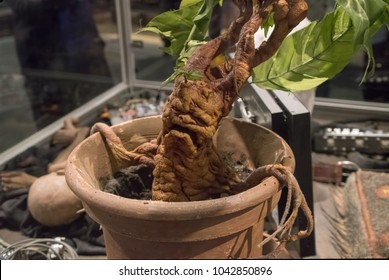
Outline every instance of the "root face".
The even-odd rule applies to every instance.
[[[218,127],[222,117],[227,116],[238,96],[240,90],[251,74],[251,69],[272,56],[276,51],[285,37],[306,15],[307,7],[305,0],[241,0],[235,2],[240,9],[240,15],[230,26],[227,32],[203,45],[195,52],[185,65],[184,71],[197,71],[203,76],[201,81],[192,81],[183,76],[176,78],[174,90],[170,97],[163,113],[163,127],[159,139],[159,146],[155,160],[153,191],[153,199],[160,200],[175,201],[200,200],[210,198],[213,193],[221,193],[230,191],[230,187],[238,182],[237,176],[233,174],[226,168],[212,145],[212,139]],[[254,34],[272,12],[274,14],[275,28],[268,42],[256,49],[254,43]],[[228,61],[221,66],[212,71],[211,66],[213,59],[236,44],[235,56],[232,63]]]
[[[233,174],[226,169],[214,147],[212,141],[222,117],[228,112],[230,104],[225,101],[221,93],[213,89],[203,81],[188,81],[182,78],[177,80],[175,88],[163,113],[163,127],[159,139],[159,146],[155,160],[156,167],[154,171],[153,196],[154,200],[183,201],[203,200],[210,198],[216,193],[223,193],[229,190],[229,186],[235,179]]]

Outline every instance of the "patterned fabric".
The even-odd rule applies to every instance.
[[[333,192],[335,204],[338,211],[339,216],[329,218],[335,230],[334,235],[335,245],[341,257],[346,258],[389,258],[389,222],[388,218],[389,206],[389,173],[383,173],[363,171],[358,171],[349,177],[344,187],[335,187]]]

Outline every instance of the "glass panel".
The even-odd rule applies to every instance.
[[[97,96],[121,81],[120,55],[115,14],[115,1],[103,0],[63,0],[49,1],[5,0],[0,5],[0,129],[5,132],[0,138],[0,153],[70,112]]]
[[[137,30],[145,25],[154,17],[162,12],[178,8],[181,1],[179,0],[131,0],[131,8],[132,32],[131,36],[132,40],[132,51],[135,57],[136,79],[143,80],[156,81],[158,82],[166,80],[172,73],[175,63],[175,59],[163,52],[161,49],[169,43],[167,40],[163,40],[159,35],[149,32],[136,33]]]

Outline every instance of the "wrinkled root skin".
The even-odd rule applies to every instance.
[[[135,164],[145,164],[154,167],[154,179],[152,189],[152,200],[175,201],[191,201],[208,199],[224,193],[231,193],[234,186],[241,188],[247,184],[240,182],[238,176],[224,165],[213,145],[212,140],[222,118],[228,115],[234,103],[239,96],[240,89],[250,76],[252,68],[258,65],[269,58],[275,53],[285,37],[306,15],[308,7],[305,0],[234,0],[240,10],[240,14],[225,33],[201,46],[188,60],[183,71],[196,71],[202,78],[198,80],[191,80],[183,74],[176,78],[173,92],[169,98],[162,115],[163,126],[157,140],[142,145],[133,151],[127,151],[122,145],[120,140],[108,127],[98,123],[92,130],[101,132],[110,147],[111,157],[115,169]],[[271,13],[275,21],[274,30],[268,40],[255,49],[254,34]],[[211,67],[213,59],[227,51],[234,46],[236,55],[222,64]]]
[[[211,88],[205,81],[189,81],[182,77],[177,79],[175,89],[171,95],[162,115],[163,127],[158,140],[159,145],[155,159],[153,194],[153,200],[176,201],[188,201],[203,200],[211,198],[216,194],[228,193],[232,184],[238,182],[236,175],[225,167],[214,147],[212,141],[222,117],[228,113],[230,104],[225,102],[223,93]]]

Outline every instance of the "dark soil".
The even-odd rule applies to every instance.
[[[131,166],[127,168],[121,170],[115,174],[114,174],[113,178],[105,178],[100,180],[100,185],[102,190],[106,192],[128,198],[143,200],[151,200],[151,189],[153,178],[152,173],[153,169],[145,165],[141,164],[142,165]]]
[[[143,164],[140,165],[132,166],[121,170],[114,175],[113,178],[104,178],[100,179],[100,186],[103,191],[120,196],[133,199],[146,200],[151,200],[151,191],[153,179],[153,168],[147,166]],[[222,157],[225,164],[234,170],[242,180],[246,179],[252,171],[246,167],[244,163],[247,159],[243,154],[238,161],[233,160],[231,154],[224,154]]]
[[[241,154],[240,158],[237,160],[233,159],[233,155],[229,153],[225,153],[222,155],[222,159],[226,166],[232,169],[237,174],[239,178],[243,181],[251,174],[253,170],[247,168],[247,163],[248,159],[246,155],[245,154]]]

